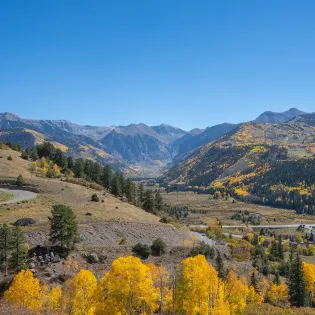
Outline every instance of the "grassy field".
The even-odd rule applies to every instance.
[[[294,210],[287,210],[240,202],[241,201],[233,201],[232,197],[227,200],[215,200],[211,195],[203,194],[198,194],[191,192],[172,192],[171,194],[163,193],[163,198],[167,204],[174,205],[187,206],[191,211],[186,219],[182,220],[187,224],[212,224],[218,219],[224,225],[240,225],[242,222],[231,219],[232,214],[238,211],[246,211],[253,213],[258,213],[263,216],[261,224],[264,225],[270,224],[271,225],[290,224],[309,223],[314,223],[314,217],[306,215],[297,215]]]
[[[4,191],[0,191],[0,202],[3,202],[8,201],[14,199],[15,195]]]

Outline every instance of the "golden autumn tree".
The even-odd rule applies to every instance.
[[[43,289],[42,306],[42,310],[45,314],[45,312],[50,313],[57,313],[61,310],[62,292],[61,288],[58,286],[49,290],[48,286],[46,284]]]
[[[71,315],[84,315],[89,313],[92,308],[93,310],[94,304],[98,302],[94,298],[95,291],[98,285],[97,280],[93,273],[87,270],[81,270],[75,277],[72,283],[72,287],[73,293],[72,300],[68,302],[72,303],[71,310],[72,310]]]
[[[203,255],[196,255],[198,256],[188,258],[182,261],[177,283],[176,294],[176,308],[179,313],[196,314],[208,314],[209,310],[213,308],[218,295],[219,281],[217,273],[213,267],[209,265]]]
[[[218,290],[216,298],[215,298],[213,307],[211,310],[211,315],[231,315],[229,302],[226,299],[225,301],[224,292],[224,283],[221,282],[221,280],[219,280]]]
[[[244,307],[245,309],[248,292],[248,288],[247,281],[245,277],[243,277],[239,280],[234,271],[230,271],[226,277],[225,281],[225,298],[229,303],[230,307],[231,315],[239,315],[243,314]]]
[[[128,257],[121,257],[114,261],[112,264],[111,270],[101,279],[101,287],[105,301],[105,307],[104,314],[135,314],[139,313],[144,314],[154,311],[158,308],[159,294],[158,290],[154,286],[149,267],[141,262],[139,258],[130,256]]]
[[[32,311],[39,312],[42,306],[42,291],[39,280],[35,278],[30,270],[22,270],[14,277],[13,282],[8,290],[4,294],[4,299],[8,302],[24,307]]]
[[[169,274],[165,267],[161,266],[157,266],[153,264],[148,264],[153,282],[155,288],[158,290],[159,294],[159,310],[162,315],[164,311],[168,311],[171,310],[172,306],[172,290],[170,287],[170,283]]]
[[[270,302],[275,305],[279,305],[282,302],[287,301],[288,297],[288,288],[286,284],[284,283],[282,283],[278,285],[276,284],[272,284],[269,289],[267,293],[267,297]]]
[[[306,284],[306,288],[312,300],[314,300],[315,290],[315,265],[303,262],[303,269],[305,277]]]

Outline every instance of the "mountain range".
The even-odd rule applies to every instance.
[[[64,151],[77,157],[91,158],[103,164],[108,163],[115,168],[122,169],[133,176],[154,176],[159,175],[167,169],[183,161],[197,150],[223,136],[239,129],[244,124],[233,124],[225,123],[202,129],[197,128],[187,131],[168,125],[148,126],[144,124],[132,124],[125,126],[100,126],[80,125],[64,120],[41,120],[23,119],[11,113],[5,112],[0,115],[0,138],[6,141],[20,143],[22,147],[32,147],[37,143],[49,141]],[[281,113],[266,112],[260,115],[252,124],[282,123],[293,120],[313,120],[311,116],[297,109],[293,108],[285,112]]]

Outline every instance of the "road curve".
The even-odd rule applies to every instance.
[[[7,201],[1,202],[0,201],[0,205],[5,204],[9,204],[23,201],[33,199],[37,197],[37,194],[33,192],[21,190],[13,190],[0,188],[0,191],[2,191],[10,193],[16,196],[14,197],[16,198]]]

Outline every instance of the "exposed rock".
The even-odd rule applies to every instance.
[[[16,226],[29,226],[35,224],[35,221],[31,218],[20,218],[22,219],[18,219],[14,224]]]

